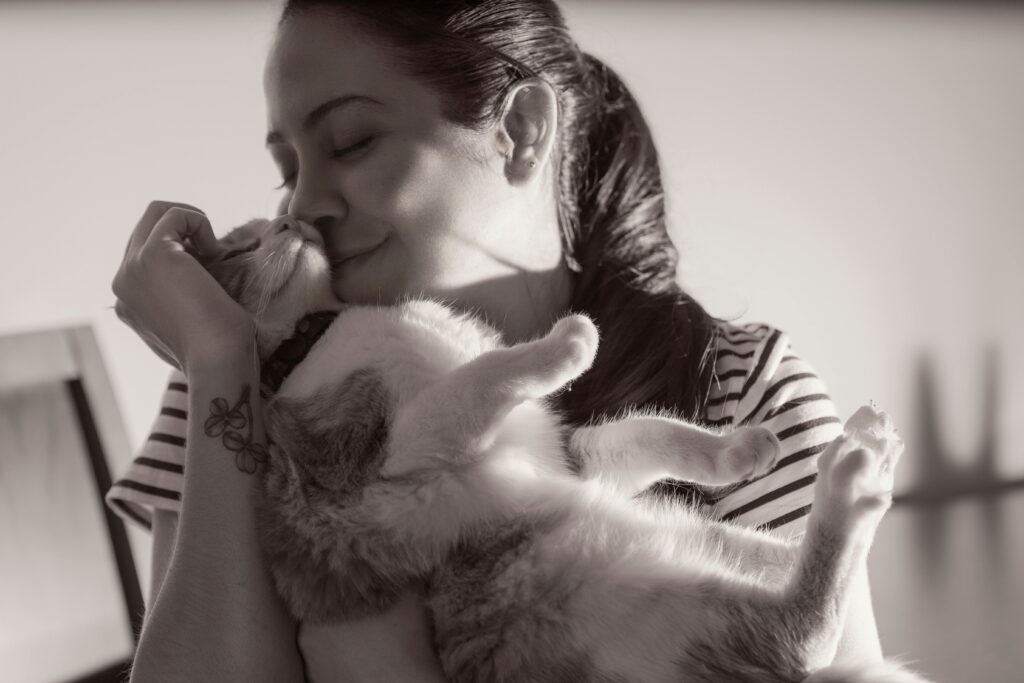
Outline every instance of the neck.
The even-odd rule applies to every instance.
[[[571,273],[562,262],[556,268],[545,271],[522,271],[511,276],[497,278],[445,293],[445,299],[454,300],[458,308],[464,311],[483,315],[488,323],[501,333],[504,343],[511,345],[543,336],[568,309],[572,290]]]

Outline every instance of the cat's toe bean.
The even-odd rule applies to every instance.
[[[781,450],[778,440],[770,430],[762,427],[742,427],[724,436],[726,445],[720,460],[723,467],[720,475],[724,483],[746,480],[763,475],[770,471],[777,461]]]
[[[559,320],[554,327],[549,337],[559,348],[572,372],[580,372],[591,365],[596,354],[598,343],[598,331],[593,322],[586,316],[576,314],[567,316]]]
[[[848,419],[844,426],[844,432],[857,437],[864,441],[869,442],[873,445],[877,445],[886,440],[894,438],[898,439],[892,419],[888,414],[871,404],[862,406]]]
[[[892,477],[891,460],[886,452],[878,449],[870,439],[862,439],[860,434],[847,432],[844,436],[838,438],[818,460],[818,477],[815,504],[824,513],[830,514],[845,525],[863,522],[877,523],[886,509],[891,505],[893,481]]]
[[[829,474],[832,486],[838,489],[847,489],[853,486],[857,479],[868,476],[873,466],[877,464],[870,450],[863,448],[856,448],[844,454],[839,458]]]
[[[757,430],[755,434],[751,437],[757,456],[757,461],[752,476],[760,476],[769,472],[775,465],[778,461],[781,455],[781,446],[775,434],[769,430],[764,428],[751,428]]]
[[[552,331],[552,336],[579,344],[585,351],[596,350],[598,343],[598,332],[594,323],[586,316],[579,314],[573,314],[561,318],[555,325]]]

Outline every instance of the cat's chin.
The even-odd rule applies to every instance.
[[[264,361],[284,340],[292,336],[299,321],[309,314],[322,311],[337,311],[344,307],[344,303],[337,299],[331,288],[329,264],[318,249],[306,247],[296,257],[293,269],[273,296],[261,319],[257,321],[259,354]]]

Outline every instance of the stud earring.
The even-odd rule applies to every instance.
[[[532,168],[536,168],[537,164],[537,162],[535,161],[530,161],[529,163],[529,167]]]

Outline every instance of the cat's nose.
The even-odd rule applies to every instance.
[[[291,231],[296,235],[316,243],[323,246],[323,237],[314,227],[290,214],[285,214],[275,219],[275,224],[272,229],[272,234],[276,235]]]
[[[276,224],[273,229],[273,234],[278,234],[289,231],[297,233],[301,233],[298,220],[291,216],[286,214],[275,219]]]

